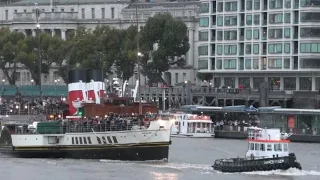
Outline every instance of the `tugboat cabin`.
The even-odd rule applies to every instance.
[[[265,129],[254,127],[249,127],[248,130],[248,150],[246,154],[246,158],[256,159],[267,158],[274,158],[288,156],[289,154],[289,148],[288,143],[291,141],[287,140],[288,136],[287,134],[282,134],[280,133],[280,129]]]

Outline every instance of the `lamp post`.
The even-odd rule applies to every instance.
[[[39,83],[40,99],[42,102],[42,79],[41,75],[42,67],[41,68],[42,64],[41,56],[40,45],[40,26],[39,22],[40,10],[38,6],[38,3],[35,3],[36,9],[35,7],[36,19],[37,35],[37,42],[38,56],[38,60],[39,76],[39,80],[40,78]]]
[[[136,0],[136,14],[137,36],[137,55],[138,71],[138,92],[139,108],[139,115],[142,115],[142,111],[141,96],[141,79],[140,75],[141,77],[140,66],[140,57],[142,57],[142,53],[140,52],[139,51],[139,29],[138,12],[138,4]]]
[[[2,79],[2,95],[4,93],[4,89],[5,79]]]

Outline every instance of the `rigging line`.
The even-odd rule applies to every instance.
[[[219,151],[223,152],[227,154],[238,156],[240,156],[234,153],[232,153],[228,151],[222,149],[212,146],[213,148]]]

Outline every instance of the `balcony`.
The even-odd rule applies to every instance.
[[[39,21],[77,21],[78,19],[78,13],[76,12],[42,12],[39,17]],[[21,13],[14,13],[13,16],[13,21],[16,22],[33,22],[33,24],[36,20],[36,16],[35,13],[31,12],[23,12]]]

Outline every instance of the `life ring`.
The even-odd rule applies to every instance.
[[[254,155],[252,153],[250,156],[251,161],[252,160],[254,160]]]

